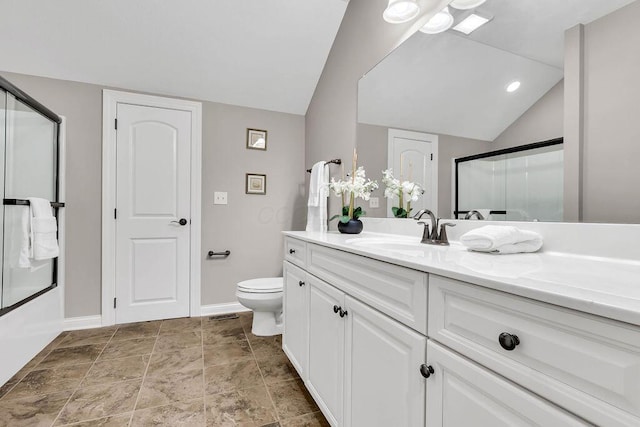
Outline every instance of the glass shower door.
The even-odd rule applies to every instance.
[[[56,201],[57,124],[10,94],[5,94],[5,111],[4,118],[5,138],[2,151],[4,170],[2,176],[4,191],[4,199],[26,199],[30,197],[38,197],[52,201]],[[19,302],[51,286],[53,282],[55,264],[53,259],[38,261],[25,259],[26,232],[29,220],[29,205],[9,205],[5,203],[3,207],[3,240],[2,305],[3,309]]]

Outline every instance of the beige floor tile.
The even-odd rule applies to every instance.
[[[194,317],[192,318],[181,318],[165,320],[162,323],[160,329],[160,335],[177,334],[185,332],[193,331],[197,331],[201,330],[201,317]]]
[[[307,414],[302,416],[280,421],[280,427],[329,427],[330,425],[320,411],[315,413]]]
[[[319,409],[306,389],[301,380],[294,380],[267,385],[277,411],[279,419],[288,419],[319,411]]]
[[[280,354],[267,358],[257,359],[257,362],[264,378],[265,384],[273,383],[297,379],[299,376],[296,370],[287,357],[282,351]]]
[[[147,376],[164,376],[178,372],[192,371],[203,368],[203,351],[201,347],[193,347],[187,349],[164,353],[153,353],[147,371]]]
[[[128,427],[132,414],[133,413],[127,413],[119,415],[112,416],[80,422],[79,423],[67,424],[64,426],[83,427]]]
[[[146,377],[141,389],[136,410],[165,405],[177,402],[187,402],[202,397],[204,393],[203,386],[203,369],[195,370],[170,374],[160,377]]]
[[[240,362],[240,361],[253,359],[253,355],[247,341],[235,341],[222,345],[214,346],[204,345],[204,362],[205,366],[210,366],[217,365]]]
[[[176,427],[182,426],[187,427],[200,427],[205,425],[205,419],[203,399],[201,398],[195,401],[186,403],[173,403],[168,405],[140,410],[135,410],[131,425],[133,427],[167,426]]]
[[[27,397],[42,394],[48,394],[66,390],[73,390],[79,385],[91,366],[91,362],[86,364],[58,366],[53,368],[37,370],[32,371],[28,374],[5,396],[5,400]]]
[[[206,412],[206,420],[208,426],[222,427],[229,426],[262,426],[276,421],[276,415],[272,404],[266,389],[263,385],[259,387],[239,390],[231,392],[205,396]]]
[[[179,334],[167,335],[160,335],[157,340],[154,352],[166,352],[184,349],[191,347],[200,347],[202,344],[202,333],[199,331],[186,331]]]
[[[206,345],[222,345],[230,342],[239,341],[246,341],[247,339],[244,331],[241,326],[237,326],[237,327],[225,329],[226,330],[219,330],[207,328],[208,329],[203,329],[203,343]]]
[[[5,383],[5,384],[0,387],[0,399],[1,399],[6,395],[19,383],[20,379],[18,378],[13,378],[12,376],[12,378]]]
[[[282,336],[278,335],[269,337],[259,337],[252,334],[246,334],[256,358],[267,358],[283,354],[282,347]]]
[[[237,330],[242,328],[241,320],[239,318],[233,319],[218,320],[207,318],[202,318],[202,326],[203,330],[216,331],[220,333],[233,333]]]
[[[21,399],[4,401],[0,401],[0,427],[49,427],[54,421],[59,412],[63,407],[71,395],[72,391],[67,391],[44,395],[39,395]]]
[[[162,321],[151,321],[149,322],[142,322],[120,325],[112,338],[115,341],[126,340],[136,338],[145,338],[157,336],[161,325]]]
[[[105,346],[104,344],[96,344],[82,346],[61,348],[52,350],[37,366],[37,369],[41,369],[50,368],[58,366],[83,364],[94,362]]]
[[[136,397],[140,388],[141,380],[134,380],[121,383],[101,385],[81,388],[75,391],[68,403],[64,407],[55,425],[62,425],[77,422],[95,419],[131,412],[134,408]]]
[[[110,327],[90,329],[85,330],[71,331],[67,333],[58,346],[58,348],[75,346],[107,343],[110,340],[117,328],[116,326],[110,326]]]
[[[111,341],[105,348],[99,359],[104,360],[110,359],[121,358],[138,355],[151,354],[156,341],[156,337],[151,337],[149,338],[138,338],[121,341]]]
[[[261,374],[255,361],[253,360],[247,360],[242,362],[223,365],[212,366],[205,369],[205,394],[215,394],[234,390],[259,386],[263,385]]]
[[[82,387],[86,387],[94,385],[105,384],[135,379],[143,377],[149,360],[150,355],[136,356],[114,359],[99,360],[95,362],[82,382]]]

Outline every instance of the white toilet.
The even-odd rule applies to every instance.
[[[237,284],[237,288],[236,295],[240,303],[253,311],[252,334],[259,336],[271,336],[281,334],[283,326],[282,310],[283,306],[283,277],[276,277],[274,278],[262,278],[243,281]]]

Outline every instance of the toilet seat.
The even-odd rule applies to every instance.
[[[249,293],[275,293],[283,291],[283,277],[275,277],[273,278],[264,278],[254,279],[243,281],[238,283],[237,286],[238,291]]]

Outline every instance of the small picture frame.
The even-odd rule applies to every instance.
[[[246,173],[246,194],[266,195],[266,174],[260,174]]]
[[[265,130],[252,129],[248,128],[247,131],[247,136],[246,149],[264,150],[268,149],[267,148],[267,131]]]

